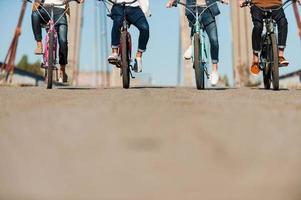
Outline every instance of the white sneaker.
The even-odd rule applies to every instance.
[[[217,71],[212,71],[211,75],[210,76],[211,85],[213,86],[217,85],[217,84],[219,80],[219,75]]]
[[[192,57],[192,45],[190,45],[187,50],[186,50],[184,54],[184,58],[187,60],[190,60]]]
[[[63,83],[63,81],[62,77],[59,77],[58,81],[59,83]]]
[[[108,61],[109,63],[114,65],[118,63],[120,59],[119,55],[117,54],[119,53],[113,53],[108,57]]]
[[[137,74],[138,73],[142,72],[142,58],[136,57],[134,66],[134,70]]]

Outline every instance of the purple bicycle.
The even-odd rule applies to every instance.
[[[45,45],[43,57],[43,62],[40,66],[45,69],[45,81],[47,84],[47,89],[51,89],[53,84],[53,72],[55,69],[57,78],[58,80],[57,72],[58,68],[56,67],[57,61],[57,53],[58,39],[58,35],[55,27],[58,21],[64,16],[68,9],[66,9],[64,13],[59,17],[57,21],[54,20],[54,7],[59,6],[63,6],[67,4],[72,1],[77,1],[75,2],[80,3],[80,1],[78,0],[65,0],[64,3],[60,4],[41,4],[40,7],[46,12],[49,17],[50,20],[46,23],[46,27],[47,32],[45,40]],[[50,12],[49,13],[47,9],[45,8],[50,8]],[[26,0],[31,3],[32,3],[32,0]]]

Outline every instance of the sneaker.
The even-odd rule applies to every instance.
[[[68,74],[67,76],[66,72],[62,72],[62,70],[60,73],[58,82],[61,83],[67,83],[68,79]]]
[[[210,76],[211,85],[213,86],[217,85],[217,84],[219,80],[219,76],[218,71],[212,71],[211,75]]]
[[[280,67],[285,67],[289,65],[289,61],[286,60],[283,56],[279,56],[279,61]]]
[[[136,57],[135,61],[134,68],[133,70],[137,73],[143,72],[142,71],[142,58]]]
[[[35,54],[38,55],[42,55],[43,53],[43,46],[38,45],[36,49],[35,50]]]
[[[185,52],[184,55],[184,59],[189,60],[192,58],[192,46],[191,44]]]
[[[253,63],[250,69],[251,74],[255,75],[256,76],[259,74],[260,70],[259,63],[257,62],[253,62]]]
[[[120,58],[118,54],[119,53],[112,53],[108,58],[108,62],[111,64],[115,65],[119,62]]]

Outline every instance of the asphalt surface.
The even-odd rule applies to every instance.
[[[266,91],[261,89],[234,89],[230,88],[202,91],[198,91],[192,88],[135,88],[127,90],[116,88],[110,89],[76,88],[67,87],[50,90],[33,87],[0,87],[0,200],[201,200],[301,200],[301,90]]]

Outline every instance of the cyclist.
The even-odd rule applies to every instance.
[[[66,14],[64,14],[66,9],[70,16],[69,4],[65,6],[58,6],[54,8],[54,19],[55,21],[59,20],[57,23],[56,27],[58,35],[59,49],[59,62],[60,66],[59,81],[62,82],[67,82],[68,77],[65,71],[66,66],[68,61],[68,43],[67,39],[68,25]],[[31,18],[32,18],[32,27],[35,39],[37,43],[37,46],[34,54],[38,55],[43,54],[42,33],[42,25],[47,23],[50,20],[48,15],[45,10],[40,7],[41,3],[50,4],[63,4],[66,0],[35,0],[33,6]],[[83,3],[85,0],[77,0],[78,3]],[[59,17],[64,16],[61,18]]]
[[[218,0],[186,0],[186,4],[189,9],[195,13],[197,9],[193,7],[189,8],[191,6],[195,5],[199,5],[198,9],[201,13],[207,4],[207,6],[213,4],[211,7],[205,10],[200,19],[200,23],[204,26],[204,30],[205,30],[209,38],[210,43],[210,47],[212,67],[212,72],[210,76],[210,80],[212,85],[216,85],[218,83],[219,77],[218,73],[219,51],[219,47],[217,27],[216,22],[216,18],[220,13],[220,11],[217,4],[214,4]],[[195,23],[195,17],[190,12],[186,10],[186,16],[189,22],[189,26],[193,28],[193,23]],[[185,53],[184,56],[185,59],[191,59],[192,53],[192,47],[191,45]],[[169,0],[166,6],[167,8],[171,8],[173,4],[176,0]],[[223,2],[227,4],[229,3],[229,0],[224,0]],[[193,30],[190,32],[193,33]],[[191,35],[192,38],[192,34]]]
[[[108,58],[109,63],[116,64],[120,60],[119,56],[120,36],[121,33],[120,30],[123,24],[124,12],[129,23],[137,27],[140,33],[138,43],[138,49],[136,55],[134,69],[135,72],[142,72],[142,56],[143,52],[145,52],[149,38],[149,25],[146,16],[150,16],[149,7],[149,0],[139,0],[131,4],[125,6],[125,11],[123,5],[113,5],[111,12],[111,17],[113,21],[113,25],[111,34],[111,38],[112,54]],[[115,3],[132,2],[132,0],[113,0]]]
[[[259,8],[267,9],[271,8],[272,9],[278,8],[282,5],[282,0],[252,0],[252,4],[256,5],[251,7],[251,12],[253,24],[252,38],[253,58],[253,62],[250,70],[253,75],[258,75],[260,71],[259,62],[259,55],[261,48],[261,37],[263,29],[263,24],[264,12]],[[278,29],[278,38],[279,58],[279,62],[280,66],[288,66],[289,62],[284,58],[284,52],[286,45],[288,30],[288,23],[283,8],[280,8],[281,9],[272,11],[272,18],[276,21]],[[239,0],[239,4],[242,5],[246,0]],[[298,0],[300,4],[301,0]]]

